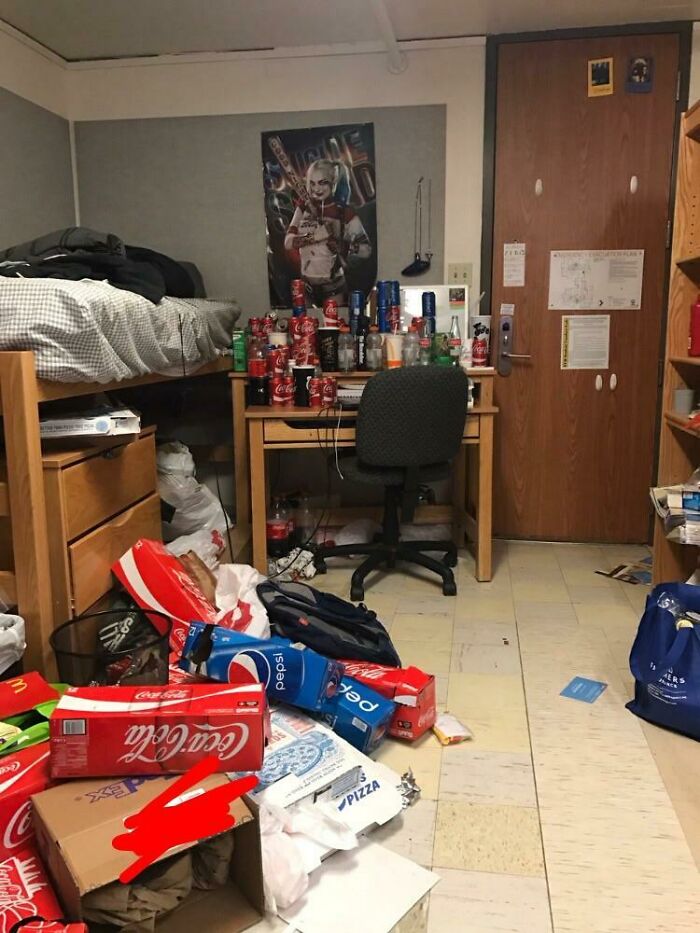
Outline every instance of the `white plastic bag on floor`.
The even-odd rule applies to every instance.
[[[11,615],[0,612],[0,675],[21,659],[26,648],[25,635],[25,624],[23,619],[16,615]]]
[[[306,863],[302,851],[295,842],[295,836],[314,840],[326,847],[338,850],[349,850],[357,847],[357,836],[339,819],[334,817],[317,806],[301,803],[288,809],[262,804],[259,813],[266,912],[277,913],[278,908],[291,907],[308,889],[308,872],[317,866]]]
[[[271,633],[267,613],[256,592],[257,585],[266,579],[252,567],[244,564],[223,564],[218,568],[215,598],[220,617],[229,613],[233,622],[227,622],[227,626],[256,638],[269,638]]]
[[[194,461],[188,448],[180,442],[172,442],[158,446],[156,456],[158,476],[158,492],[163,501],[175,509],[171,520],[162,522],[163,537],[166,542],[203,530],[207,531],[216,530],[222,535],[226,535],[226,518],[221,504],[215,495],[205,486],[196,480]]]
[[[201,530],[189,535],[180,536],[166,545],[167,550],[175,556],[179,557],[191,551],[195,553],[211,570],[215,570],[219,563],[219,559],[225,548],[225,537],[216,529],[211,530]]]

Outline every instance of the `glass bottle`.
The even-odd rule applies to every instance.
[[[452,318],[448,341],[449,353],[453,366],[458,366],[460,362],[460,358],[462,346],[462,341],[459,323],[458,315],[453,315]]]

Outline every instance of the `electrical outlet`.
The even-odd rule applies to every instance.
[[[458,286],[472,286],[472,276],[473,268],[472,263],[448,263],[448,284]]]

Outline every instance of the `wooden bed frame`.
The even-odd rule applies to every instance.
[[[231,358],[224,357],[202,366],[195,371],[171,377],[154,374],[110,383],[60,383],[37,379],[33,351],[0,351],[0,413],[3,419],[6,473],[0,473],[0,526],[11,518],[11,550],[15,571],[0,570],[0,597],[4,591],[25,621],[27,646],[24,659],[25,670],[36,669],[54,677],[55,665],[48,639],[54,626],[47,533],[50,518],[46,510],[39,427],[39,406],[44,402],[157,383],[172,382],[231,370]]]

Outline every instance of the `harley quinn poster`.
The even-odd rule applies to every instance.
[[[373,123],[264,132],[261,136],[267,237],[268,276],[271,308],[291,308],[290,282],[302,278],[305,286],[307,305],[321,307],[327,298],[335,299],[339,306],[346,306],[349,292],[358,289],[367,294],[375,282],[377,265],[376,187]]]

